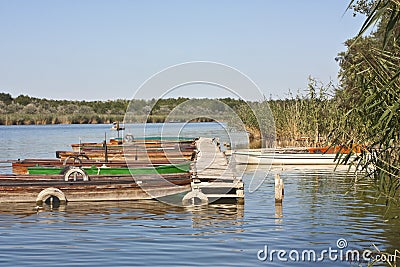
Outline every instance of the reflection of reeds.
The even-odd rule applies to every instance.
[[[373,258],[374,258],[370,263],[369,261],[368,266],[373,266],[377,263],[384,263],[391,267],[395,267],[397,266],[397,262],[400,262],[400,251],[396,249],[393,254],[382,252],[374,243],[373,246],[376,252],[373,252]]]

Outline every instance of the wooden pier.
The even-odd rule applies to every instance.
[[[241,175],[236,172],[236,164],[233,162],[228,162],[227,158],[224,152],[221,152],[219,140],[215,138],[199,138],[196,142],[196,146],[197,152],[194,163],[192,168],[193,176],[191,184],[193,190],[185,196],[183,200],[184,204],[194,202],[196,199],[202,203],[208,203],[216,201],[224,201],[228,200],[243,201],[244,197],[244,187]]]

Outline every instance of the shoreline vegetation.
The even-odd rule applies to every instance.
[[[209,122],[214,120],[201,114],[217,114],[220,119],[225,117],[224,121],[228,122],[230,110],[240,118],[249,134],[250,140],[255,148],[260,145],[261,132],[266,133],[265,138],[271,140],[276,138],[278,146],[311,146],[324,145],[335,122],[327,122],[326,116],[334,117],[335,110],[331,108],[332,99],[328,95],[334,89],[332,83],[327,86],[310,77],[308,92],[304,96],[299,93],[295,96],[290,95],[284,100],[265,100],[261,102],[253,102],[230,98],[212,99],[190,99],[190,105],[184,107],[183,113],[190,113],[196,118],[190,121],[197,122]],[[163,123],[177,106],[189,101],[189,98],[177,98],[142,100],[134,100],[84,101],[54,100],[37,98],[24,95],[13,97],[8,93],[0,93],[0,125],[35,125],[58,124],[110,124],[116,121],[123,121],[129,105],[129,121],[135,123]],[[174,122],[186,122],[187,115],[174,115]],[[261,131],[257,117],[263,120],[270,119],[262,122],[267,130]],[[275,128],[276,132],[271,130]]]

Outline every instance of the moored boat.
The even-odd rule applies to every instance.
[[[234,151],[231,156],[237,164],[259,165],[257,164],[264,165],[337,165],[339,161],[337,154],[331,154],[309,153],[300,152],[282,153],[266,152],[266,153],[259,151]],[[347,155],[343,154],[339,157],[344,157]],[[354,159],[355,155],[350,158]]]
[[[76,152],[80,152],[86,149],[103,148],[106,146],[111,149],[114,148],[121,148],[127,145],[138,148],[164,148],[171,147],[186,148],[184,147],[194,148],[196,138],[172,137],[134,137],[128,134],[124,140],[121,138],[114,138],[110,139],[108,143],[102,142],[85,142],[81,143],[71,144],[72,149]]]
[[[126,200],[149,199],[172,195],[190,191],[191,174],[187,172],[176,174],[164,174],[156,175],[152,174],[132,175],[105,175],[79,176],[79,171],[77,176],[72,172],[62,175],[18,175],[12,174],[0,175],[0,203],[11,203],[36,202],[37,205],[43,205],[44,202],[52,204],[56,202],[61,203],[80,201],[115,201]]]
[[[64,168],[67,166],[90,167],[99,167],[106,166],[112,168],[128,168],[128,166],[131,168],[150,167],[154,167],[172,164],[179,164],[188,163],[189,161],[182,159],[166,160],[168,159],[158,160],[157,159],[151,160],[142,160],[144,161],[137,160],[133,161],[117,160],[103,161],[93,160],[89,160],[85,158],[77,157],[71,157],[63,160],[59,159],[25,159],[16,161],[12,161],[12,172],[15,174],[28,174],[28,167],[55,167]]]
[[[94,151],[77,152],[71,151],[56,151],[56,157],[61,159],[65,159],[69,157],[78,157],[83,156],[89,159],[94,160],[102,160],[106,161],[110,160],[154,160],[163,160],[168,159],[172,160],[177,159],[181,159],[192,160],[197,152],[195,151],[170,151],[166,150],[160,151],[148,151],[134,150],[128,151],[120,150],[116,151],[100,150],[96,150]]]
[[[29,202],[36,201],[39,205],[50,200],[51,204],[56,198],[59,202],[76,201],[131,200],[156,198],[190,191],[192,178],[191,163],[197,153],[193,138],[189,139],[173,138],[166,141],[162,138],[156,138],[149,140],[137,140],[124,144],[119,138],[109,144],[89,143],[79,144],[79,152],[69,151],[56,151],[57,159],[32,159],[13,161],[12,166],[14,174],[0,175],[0,203],[11,202]]]
[[[62,159],[70,157],[77,157],[82,156],[92,160],[101,160],[108,161],[109,159],[118,160],[130,160],[167,159],[175,159],[184,158],[188,160],[193,160],[196,152],[195,139],[182,139],[178,138],[174,139],[156,139],[154,136],[151,140],[144,139],[141,141],[130,142],[123,144],[112,144],[108,145],[103,143],[94,143],[72,144],[73,151],[56,151],[56,157]]]
[[[138,167],[134,168],[120,167],[109,167],[105,165],[100,166],[80,167],[87,175],[113,175],[136,174],[160,174],[177,173],[190,172],[190,162],[185,163],[175,164],[171,164],[158,166]],[[50,175],[61,174],[65,172],[71,168],[75,168],[77,167],[66,166],[60,167],[48,166],[34,166],[30,167],[27,167],[28,171],[28,174],[37,174]]]

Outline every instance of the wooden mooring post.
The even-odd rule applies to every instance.
[[[281,203],[283,202],[284,192],[284,185],[283,181],[280,176],[280,174],[275,174],[275,203]]]

